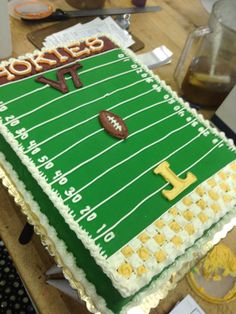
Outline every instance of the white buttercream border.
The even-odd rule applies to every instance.
[[[25,202],[30,205],[30,210],[35,214],[39,221],[40,225],[44,227],[46,234],[42,234],[39,227],[32,217],[27,216],[30,223],[34,225],[36,233],[40,234],[42,243],[48,250],[51,255],[55,256],[56,254],[60,256],[61,260],[57,258],[56,261],[73,288],[77,289],[80,294],[81,299],[86,302],[86,306],[91,313],[102,314],[112,314],[112,311],[107,308],[105,300],[97,294],[95,286],[88,281],[83,270],[77,267],[73,256],[67,250],[63,241],[58,238],[55,229],[50,225],[46,216],[40,212],[40,208],[33,198],[31,192],[27,191],[23,182],[19,179],[17,174],[9,162],[7,162],[3,154],[0,152],[0,169],[2,164],[9,175],[14,184],[23,197]],[[135,307],[139,307],[143,309],[144,314],[148,314],[151,309],[157,306],[161,299],[165,298],[169,291],[175,288],[177,282],[181,279],[183,275],[189,271],[193,258],[195,258],[194,263],[204,255],[228,233],[236,224],[235,214],[236,207],[233,212],[229,213],[214,227],[209,231],[207,235],[198,240],[194,245],[164,272],[161,274],[159,278],[153,281],[149,287],[142,292],[138,293],[131,302],[124,306],[120,314],[127,314],[129,310]],[[0,179],[2,179],[4,184],[8,187],[5,180],[0,171]],[[182,270],[180,275],[177,274],[183,267],[187,262],[189,267],[184,267],[184,271]],[[51,244],[55,247],[56,252],[50,248]],[[17,204],[21,204],[21,202],[14,197]],[[81,292],[84,288],[86,292],[82,296]],[[72,278],[76,280],[78,285],[77,286]],[[215,236],[217,231],[222,231]],[[23,211],[26,215],[28,213]]]
[[[17,154],[23,163],[29,170],[34,178],[39,184],[63,217],[70,228],[72,230],[76,233],[77,237],[82,241],[85,247],[89,249],[97,264],[102,268],[104,272],[111,280],[115,288],[120,292],[123,297],[127,297],[133,294],[135,291],[129,287],[127,287],[127,282],[111,270],[109,262],[101,254],[101,249],[95,242],[88,233],[77,224],[69,213],[70,208],[64,204],[60,195],[55,191],[51,187],[46,181],[46,178],[41,175],[39,170],[35,166],[32,160],[24,154],[22,149],[14,138],[14,137],[0,121],[0,130],[6,140]],[[123,52],[131,58],[134,62],[138,64],[156,81],[174,97],[180,104],[203,124],[214,134],[222,139],[228,147],[234,151],[236,151],[236,147],[234,146],[233,141],[226,138],[225,134],[212,127],[209,122],[203,118],[203,116],[198,114],[195,109],[191,109],[188,104],[178,97],[176,93],[172,91],[170,87],[166,85],[164,81],[160,80],[158,76],[154,75],[148,68],[140,63],[132,52],[121,48]],[[116,41],[109,36],[106,37],[110,38],[114,43],[119,45]],[[134,290],[138,290],[143,286],[140,286]],[[101,36],[104,34],[98,34]]]
[[[232,211],[228,213],[213,227],[206,233],[207,235],[197,240],[195,244],[191,248],[187,249],[185,253],[181,256],[165,271],[155,280],[151,283],[149,287],[135,296],[131,303],[125,306],[122,310],[120,314],[127,314],[128,310],[135,306],[140,306],[145,314],[148,314],[151,308],[157,307],[160,301],[166,297],[169,291],[175,288],[179,280],[181,280],[185,274],[187,274],[190,270],[197,262],[201,258],[215,245],[222,239],[223,239],[232,228],[236,226],[236,206]]]
[[[181,200],[172,206],[171,207],[179,210],[180,218],[185,219],[180,215],[187,209],[195,215],[190,221],[184,223],[194,225],[195,231],[193,235],[189,235],[184,229],[183,223],[180,219],[180,226],[183,228],[182,232],[174,232],[168,227],[171,222],[178,222],[178,217],[173,217],[168,211],[158,218],[166,223],[166,227],[162,229],[155,228],[155,222],[148,227],[141,231],[139,235],[145,232],[148,234],[148,228],[152,229],[153,235],[150,235],[150,240],[154,242],[147,245],[149,241],[143,243],[137,236],[124,245],[124,247],[130,247],[133,252],[130,257],[126,257],[122,254],[121,250],[115,253],[110,257],[108,259],[113,267],[114,272],[122,265],[127,264],[131,266],[133,270],[139,266],[144,265],[148,272],[140,276],[132,274],[130,278],[123,277],[132,292],[135,293],[139,291],[140,286],[143,287],[149,284],[153,277],[164,270],[169,265],[180,256],[199,239],[201,238],[206,231],[213,225],[222,219],[222,217],[232,210],[236,205],[236,200],[234,199],[228,203],[223,203],[221,199],[214,201],[207,195],[211,190],[223,199],[223,195],[227,195],[225,191],[220,191],[218,183],[215,190],[204,181],[197,186],[194,190],[184,197],[193,200],[193,205],[186,206]],[[175,236],[182,238],[183,242],[177,246],[173,245],[171,246],[167,241],[165,245],[159,245],[153,241],[153,237],[159,233],[162,234],[166,239],[170,239]],[[199,188],[206,191],[205,199],[208,203],[209,208],[202,210],[197,206],[195,204],[203,198],[195,192]],[[234,172],[231,166],[236,165],[236,163],[234,162],[225,167],[209,178],[209,180],[213,180],[217,182],[219,179],[219,174],[222,172],[232,175]],[[157,263],[152,250],[154,251],[164,250],[168,255],[168,259],[162,262]],[[142,248],[146,248],[150,255],[147,262],[140,257],[137,253],[137,251]],[[233,193],[233,188],[236,183],[230,176],[223,182],[231,187],[230,198],[234,192]],[[210,209],[210,204],[216,202],[221,208],[220,212],[216,214],[213,210]],[[200,213],[213,218],[203,223],[199,220],[198,215]],[[153,266],[149,267],[151,263]]]

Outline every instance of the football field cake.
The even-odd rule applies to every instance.
[[[145,298],[147,303],[146,312],[156,304],[152,296],[185,262],[192,261],[203,245],[236,214],[236,149],[232,142],[219,132],[185,103],[162,81],[136,60],[131,52],[122,48],[106,36],[85,39],[64,47],[40,51],[1,63],[0,68],[0,165],[4,168],[30,208],[31,213],[46,232],[46,236],[54,246],[68,277],[82,284],[86,294],[95,306],[91,311],[105,313],[127,313],[129,309],[142,303]]]

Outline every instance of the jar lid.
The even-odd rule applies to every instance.
[[[53,7],[48,3],[37,0],[24,0],[22,1],[12,1],[12,3],[10,3],[12,12],[14,17],[22,18],[30,20],[40,19],[45,18],[51,15],[53,11]]]

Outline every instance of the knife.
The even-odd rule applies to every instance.
[[[111,15],[115,15],[130,14],[139,13],[156,12],[161,10],[161,6],[145,6],[147,7],[143,7],[121,8],[113,8],[89,10],[85,10],[65,11],[60,9],[56,9],[52,14],[47,17],[34,19],[26,18],[21,18],[22,21],[33,22],[51,22],[65,20],[72,18],[83,17],[104,16]]]

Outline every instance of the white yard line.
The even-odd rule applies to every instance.
[[[98,116],[98,114],[96,114],[92,116],[70,127],[59,132],[37,144],[33,147],[25,151],[24,152],[24,153],[28,153],[29,152],[37,147],[41,146],[46,143],[62,134],[63,134],[73,129],[90,121]],[[126,100],[119,103],[112,107],[116,107],[128,102],[132,100],[150,92],[154,90],[153,89],[144,93]],[[133,82],[131,85],[127,85],[126,87],[121,88],[117,90],[116,91],[127,88],[132,85],[133,86],[134,84]],[[51,160],[51,161],[55,159],[62,154],[60,152],[59,155],[54,156]],[[86,104],[86,106],[87,105],[93,102],[95,102],[99,99],[97,99],[87,103]],[[50,161],[49,159],[48,161],[43,164],[42,164],[37,168],[41,167]],[[106,95],[105,95],[100,98],[103,98],[110,96],[110,93],[108,96]],[[143,80],[136,82],[136,84],[142,81]]]
[[[111,171],[138,155],[142,152],[155,145],[160,142],[164,140],[173,134],[181,130],[196,120],[196,119],[184,125],[168,133],[168,134],[146,146],[137,151],[128,157],[122,160],[106,170],[91,181],[81,188],[76,192],[72,195],[68,197],[64,200],[64,202],[68,200],[81,192],[88,187]]]
[[[47,88],[49,87],[48,83],[47,85],[45,85],[42,87],[41,87],[29,92],[15,98],[10,100],[5,103],[4,102],[2,106],[7,105],[13,102],[32,94]],[[0,107],[1,109],[1,105]]]
[[[39,72],[33,75],[17,80],[0,85],[0,88],[5,86],[10,85],[21,82],[25,80],[27,80],[37,76],[41,74],[45,74],[53,71],[57,71],[57,70],[74,64],[78,62],[79,61],[87,60],[91,58],[95,58],[99,56],[107,54],[121,49],[118,48],[115,48],[104,52],[84,58],[79,58],[72,62],[64,64],[64,65],[57,67],[55,67],[49,70]]]
[[[50,87],[47,83],[45,86],[35,89],[34,90],[17,97],[10,100],[0,106],[1,109],[1,106],[7,105],[20,99],[32,94],[37,93],[37,92]],[[96,66],[87,70],[79,72],[79,75],[81,75],[88,72],[93,71],[96,69],[112,64],[116,63],[125,59],[129,59],[129,57],[125,57],[125,58],[118,59],[114,61],[109,62],[101,65]],[[66,80],[71,80],[71,77],[66,77]]]
[[[128,88],[141,82],[145,80],[146,79],[143,79],[136,82],[126,86],[113,91],[114,92],[108,93],[100,97],[86,103],[82,104],[67,111],[50,119],[46,120],[45,121],[34,126],[26,130],[27,133],[40,127],[46,124],[56,120],[70,113],[87,106],[96,102],[100,100],[110,96],[120,91]],[[84,123],[84,121],[88,122],[89,121],[99,115],[95,115],[75,125],[76,126],[77,126]],[[21,136],[20,135],[18,135],[14,137],[16,139]],[[140,95],[144,95],[146,93],[144,93]],[[37,145],[40,146],[40,143]],[[151,91],[146,92],[147,93]],[[110,109],[111,108],[107,109],[110,110]]]
[[[105,149],[99,153],[81,163],[75,167],[65,173],[61,176],[56,179],[50,183],[48,184],[52,185],[59,181],[62,177],[64,177],[80,168],[86,164],[99,157],[116,146],[122,143],[124,141],[123,139],[113,144]],[[151,127],[158,124],[167,119],[168,119],[174,115],[175,115],[180,111],[184,110],[184,108],[183,108],[177,112],[175,112],[145,127],[138,130],[130,135],[129,134],[129,139],[135,135],[146,130]]]
[[[92,209],[82,216],[80,218],[78,221],[78,222],[80,221],[92,212],[108,201],[115,196],[131,185],[138,180],[147,173],[153,169],[159,164],[165,160],[169,158],[178,152],[201,136],[207,129],[204,129],[204,130],[180,147],[168,155],[164,157],[161,161],[157,162],[151,166],[143,172],[128,183],[124,186],[111,195],[101,202],[92,208]]]
[[[26,116],[30,115],[35,112],[47,106],[52,103],[56,102],[58,100],[62,99],[71,95],[75,93],[81,92],[87,89],[99,84],[118,77],[124,75],[138,70],[139,68],[135,69],[132,69],[128,71],[123,72],[107,78],[94,83],[82,88],[74,90],[74,91],[67,93],[55,98],[50,101],[45,103],[30,111],[29,111],[26,113],[16,117],[10,121],[9,121],[3,124],[6,126],[14,121],[18,119],[18,120]]]
[[[128,213],[119,220],[113,225],[101,234],[94,239],[94,241],[96,241],[115,228],[123,221],[128,217],[141,206],[141,205],[154,196],[158,193],[170,183],[166,183],[160,188],[156,191],[150,194],[140,202]],[[223,140],[220,142],[212,148],[199,159],[188,167],[178,174],[178,176],[180,176],[184,173],[192,168],[197,164],[203,159],[207,156],[223,142]]]

